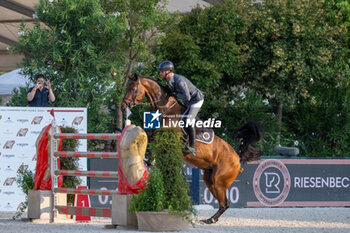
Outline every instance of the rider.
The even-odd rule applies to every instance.
[[[170,61],[164,61],[159,64],[158,70],[162,78],[166,80],[169,84],[173,93],[176,97],[178,101],[182,103],[186,108],[185,114],[187,115],[187,121],[192,122],[196,117],[204,101],[204,96],[202,92],[197,88],[186,78],[180,75],[173,73],[174,69],[174,64]],[[189,140],[184,149],[184,152],[189,153],[195,156],[196,154],[195,139],[196,135],[195,128],[189,124],[185,129],[189,138]]]

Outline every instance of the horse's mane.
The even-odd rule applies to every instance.
[[[155,82],[166,94],[168,98],[172,96],[174,96],[170,88],[171,87],[166,86],[162,84],[158,81],[150,77],[146,77],[140,76],[136,74],[135,73],[133,77],[131,77],[132,82],[133,81],[137,81],[140,78],[142,78]],[[182,108],[186,109],[186,107],[182,104],[178,102],[178,104],[180,104]],[[176,100],[176,97],[175,98]]]
[[[159,85],[161,89],[165,91],[167,94],[167,95],[171,95],[172,93],[170,88],[169,87],[162,84],[158,81],[150,77],[148,77],[138,76],[138,78],[142,78],[150,80],[155,82]]]

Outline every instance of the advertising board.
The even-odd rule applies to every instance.
[[[50,114],[51,108],[17,107],[0,107],[0,211],[16,211],[24,200],[25,196],[17,185],[16,180],[18,171],[21,166],[34,172],[36,164],[36,140],[42,129],[49,124],[50,124],[53,118]],[[74,128],[80,133],[87,133],[87,112],[86,108],[53,108],[54,110],[56,121],[59,126],[69,126]],[[84,152],[87,148],[87,144],[86,140],[79,140],[79,146],[78,150]],[[86,170],[86,159],[80,159],[79,164],[81,170]],[[85,178],[82,183],[86,183]]]
[[[350,206],[350,159],[292,159],[272,158],[265,157],[265,159],[243,165],[243,172],[239,174],[236,180],[227,190],[227,196],[230,202],[230,207],[325,207]],[[203,204],[209,204],[218,207],[218,204],[209,191],[202,180],[200,182],[200,202]]]

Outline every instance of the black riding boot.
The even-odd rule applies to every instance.
[[[184,149],[184,152],[191,154],[194,156],[196,156],[196,152],[195,139],[196,135],[195,128],[193,127],[188,127],[186,131],[187,131],[189,139],[188,138],[188,143],[186,145]]]

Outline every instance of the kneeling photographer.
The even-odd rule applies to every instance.
[[[48,107],[48,101],[53,102],[55,101],[55,96],[51,88],[51,84],[50,81],[46,82],[45,78],[42,74],[38,74],[37,76],[36,74],[36,81],[35,86],[30,88],[27,95],[28,105],[31,107]]]

